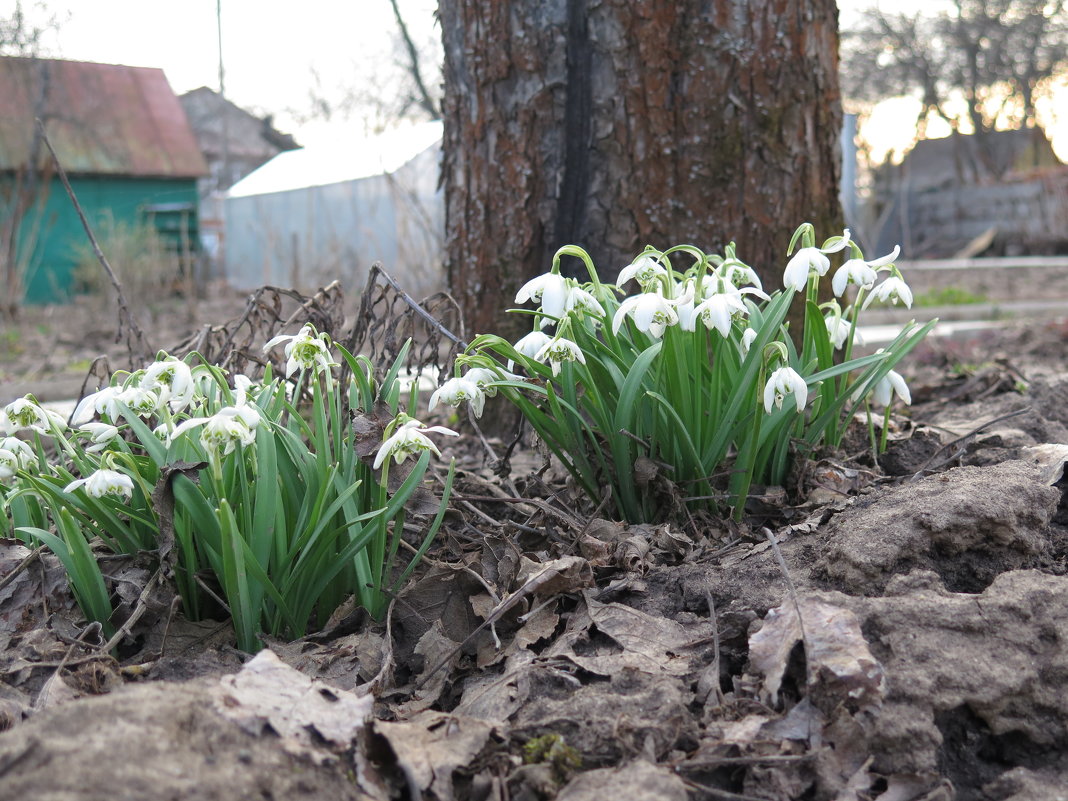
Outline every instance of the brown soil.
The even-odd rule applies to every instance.
[[[890,450],[879,459],[839,453],[800,474],[787,506],[758,509],[763,526],[630,526],[589,518],[579,504],[559,504],[513,460],[513,488],[474,456],[465,453],[458,491],[469,496],[523,492],[530,502],[458,505],[433,559],[395,606],[387,629],[339,609],[327,630],[294,643],[267,642],[272,654],[245,661],[225,622],[187,623],[152,605],[116,659],[74,641],[83,627],[56,562],[44,555],[0,588],[0,728],[0,798],[80,799],[237,798],[611,799],[1026,800],[1068,798],[1068,517],[1063,470],[1068,446],[1068,322],[1049,322],[926,347],[911,358],[914,407],[897,422]],[[30,384],[56,364],[77,378],[111,328],[56,311],[72,333],[36,336],[37,317],[24,323],[14,345],[23,353],[4,362],[4,382]],[[113,565],[117,588],[132,606],[149,571],[138,563]],[[28,550],[0,540],[0,581],[25,561]],[[230,297],[197,313],[236,316],[244,299]]]

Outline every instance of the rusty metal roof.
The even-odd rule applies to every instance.
[[[182,107],[161,69],[56,60],[8,57],[0,58],[0,170],[14,169],[28,163],[33,140],[35,116],[43,119],[50,139],[64,168],[71,174],[96,174],[150,177],[198,177],[208,173],[206,164]]]

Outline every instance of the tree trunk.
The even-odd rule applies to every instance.
[[[465,312],[468,331],[514,333],[502,315],[524,280],[548,270],[554,250],[565,243],[586,247],[603,275],[611,278],[647,244],[660,248],[686,242],[715,253],[735,239],[740,259],[753,265],[771,287],[780,282],[790,235],[799,222],[811,221],[821,237],[840,232],[839,186],[841,113],[838,80],[837,10],[835,0],[457,0],[439,0],[445,54],[444,151],[448,279]]]

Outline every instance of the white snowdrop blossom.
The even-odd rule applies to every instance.
[[[119,395],[122,391],[122,387],[108,386],[103,389],[85,396],[77,405],[71,419],[72,425],[78,425],[90,421],[94,415],[106,415],[111,421],[116,421],[119,416],[117,401]]]
[[[741,337],[741,349],[744,354],[748,354],[749,351],[758,334],[756,330],[752,328],[746,328]]]
[[[475,367],[470,369],[465,373],[464,378],[475,383],[488,397],[496,397],[497,389],[492,383],[500,381],[524,381],[522,376],[500,369],[496,370],[485,367]]]
[[[20,467],[18,456],[13,452],[0,447],[0,481],[12,478]]]
[[[255,443],[255,433],[261,419],[258,410],[252,405],[242,404],[223,408],[211,417],[191,418],[181,423],[170,434],[168,439],[170,443],[182,434],[195,428],[201,427],[200,440],[203,447],[212,454],[218,456],[225,456],[231,453],[238,444],[246,447]]]
[[[724,337],[729,336],[733,319],[737,315],[745,316],[747,310],[738,291],[732,292],[718,292],[708,297],[694,309],[695,318],[700,319],[708,329],[714,328]]]
[[[470,379],[469,375],[464,377],[454,377],[448,380],[431,395],[428,404],[428,412],[433,410],[439,402],[449,406],[458,407],[464,401],[469,402],[476,417],[481,417],[485,405],[486,393],[476,382]]]
[[[591,293],[584,289],[576,286],[568,289],[565,302],[565,312],[576,311],[580,313],[586,313],[602,319],[605,315],[605,311],[601,304]]]
[[[810,275],[814,273],[820,276],[825,276],[831,266],[826,254],[837,252],[850,245],[850,231],[846,229],[841,240],[827,248],[805,247],[798,250],[790,259],[784,272],[783,281],[784,288],[802,291],[806,288]]]
[[[578,345],[573,341],[560,337],[556,337],[550,341],[533,357],[535,361],[543,363],[547,361],[550,365],[554,376],[559,374],[561,364],[564,362],[577,361],[585,365],[585,357]]]
[[[163,403],[160,389],[146,389],[141,386],[129,386],[114,396],[114,400],[118,401],[124,404],[139,417],[146,418],[157,413]]]
[[[86,478],[76,480],[67,485],[64,491],[69,493],[82,486],[88,495],[97,498],[112,496],[128,500],[132,497],[134,486],[133,481],[130,476],[110,469],[100,469]]]
[[[289,379],[298,368],[306,370],[313,369],[317,372],[329,369],[337,364],[331,360],[325,335],[317,334],[312,324],[307,324],[295,335],[279,335],[267,342],[262,351],[266,353],[283,342],[287,342],[283,352],[287,358],[285,377]]]
[[[656,338],[661,337],[668,326],[679,323],[679,318],[672,301],[667,300],[659,290],[655,292],[647,292],[629,297],[622,302],[614,315],[612,325],[613,333],[618,333],[626,317],[631,316],[637,329]]]
[[[895,394],[905,405],[911,405],[911,394],[903,377],[895,371],[891,370],[883,378],[878,381],[873,389],[873,398],[878,405],[889,406]]]
[[[621,287],[632,279],[636,280],[644,292],[649,292],[657,284],[659,277],[667,275],[667,270],[656,259],[649,255],[638,256],[635,261],[621,270],[617,278],[616,285]]]
[[[515,303],[524,303],[531,300],[539,303],[542,313],[553,318],[562,318],[566,312],[566,306],[569,292],[566,279],[562,275],[550,272],[530,280],[521,287],[515,298]],[[542,326],[551,325],[555,320],[542,320]]]
[[[55,412],[44,408],[28,396],[13,401],[5,406],[0,414],[0,434],[9,435],[21,430],[31,430],[37,433],[48,434],[53,427],[61,429],[65,428],[65,422],[62,416]]]
[[[196,386],[191,369],[186,363],[176,358],[168,356],[151,364],[145,370],[140,385],[142,390],[157,392],[162,403],[167,403],[172,412],[183,411],[192,401]]]
[[[26,442],[15,437],[0,438],[0,481],[14,476],[17,470],[26,468],[32,464],[36,457],[32,449]]]
[[[758,289],[762,289],[762,285],[760,280],[753,268],[737,260],[728,260],[721,265],[718,271],[731,285],[737,287],[747,285],[752,285]]]
[[[867,261],[860,258],[855,258],[845,261],[832,278],[832,289],[835,297],[841,297],[849,284],[854,284],[865,290],[871,289],[878,277],[876,268],[889,264],[896,260],[900,252],[900,246],[895,246],[894,250],[889,254],[878,259]]]
[[[373,466],[376,470],[391,457],[399,464],[410,456],[423,451],[430,451],[440,457],[440,452],[434,443],[426,434],[437,433],[449,436],[459,436],[457,432],[442,426],[435,426],[425,427],[420,421],[412,419],[405,423],[384,441],[377,453]]]
[[[875,288],[864,303],[865,309],[872,301],[888,302],[895,306],[900,300],[907,308],[911,308],[913,297],[912,292],[903,279],[897,276],[890,276]]]
[[[864,343],[859,331],[855,331],[855,326],[837,314],[832,314],[825,319],[825,323],[829,339],[835,349],[841,349],[845,344],[852,330],[854,333],[854,342],[861,345]]]
[[[696,297],[699,287],[703,286],[706,276],[688,277],[684,282],[676,283],[674,306],[678,319],[678,324],[680,329],[687,332],[694,332],[697,318],[695,311]]]
[[[764,392],[764,405],[766,412],[770,414],[773,408],[781,409],[785,396],[793,395],[798,413],[802,412],[807,402],[808,392],[806,381],[795,371],[788,367],[783,367],[774,371],[766,384]]]
[[[90,422],[79,427],[78,431],[87,434],[89,439],[93,444],[84,450],[88,453],[95,453],[103,450],[118,436],[119,432],[118,428],[112,425],[101,422]]]
[[[535,358],[538,353],[548,344],[552,341],[552,337],[540,330],[534,330],[514,343],[515,350],[521,354],[529,358]]]

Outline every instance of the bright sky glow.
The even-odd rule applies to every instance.
[[[232,101],[249,110],[275,114],[276,128],[299,135],[298,124],[284,112],[307,105],[313,70],[321,76],[324,85],[360,82],[360,68],[378,59],[394,59],[393,41],[396,25],[389,0],[303,0],[297,3],[279,0],[222,0],[222,29],[226,94]],[[216,0],[184,0],[168,3],[151,0],[44,0],[49,11],[59,16],[59,33],[49,41],[49,55],[67,59],[163,68],[176,94],[204,86],[219,90]],[[400,4],[414,37],[430,34],[437,0],[401,0]],[[0,0],[0,15],[10,16],[16,0]],[[24,11],[38,17],[33,0],[23,0]]]
[[[299,4],[281,0],[221,0],[226,93],[231,100],[252,112],[274,114],[276,127],[307,145],[322,136],[322,124],[304,124],[286,112],[307,107],[312,84],[318,79],[321,93],[328,95],[340,86],[374,83],[373,64],[398,58],[392,47],[396,28],[389,0],[302,0]],[[202,86],[218,89],[216,0],[185,0],[169,3],[147,0],[44,0],[47,8],[60,17],[61,27],[47,54],[63,58],[163,68],[177,94]],[[879,104],[861,131],[876,161],[900,155],[913,141],[916,101],[899,98]],[[1041,119],[1062,159],[1068,159],[1068,91],[1062,88],[1042,110]],[[401,0],[401,8],[416,40],[434,35],[436,0]],[[881,0],[881,6],[908,12],[932,8],[946,0]],[[839,0],[842,25],[849,25],[860,11],[879,0]],[[928,136],[948,135],[949,129],[936,123],[929,126]],[[0,0],[0,14],[9,15],[16,0]],[[23,0],[23,7],[33,15],[35,0]]]

